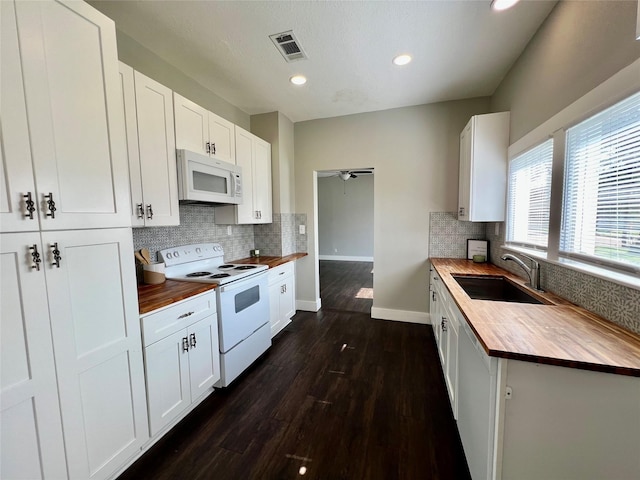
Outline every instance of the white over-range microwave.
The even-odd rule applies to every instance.
[[[213,203],[222,204],[242,204],[242,176],[241,167],[230,163],[214,159],[188,150],[178,149],[177,154],[178,186],[178,199],[184,201]]]

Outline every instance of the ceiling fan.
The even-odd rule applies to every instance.
[[[336,176],[340,177],[343,181],[345,181],[351,178],[357,178],[359,174],[360,175],[373,174],[372,168],[368,170],[345,170],[337,172],[330,176]]]

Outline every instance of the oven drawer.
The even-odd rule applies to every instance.
[[[188,298],[156,312],[141,317],[141,326],[143,338],[143,346],[147,346],[191,325],[208,316],[216,313],[216,300],[215,291],[212,290],[207,292]]]

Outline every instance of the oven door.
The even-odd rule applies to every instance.
[[[269,321],[269,300],[266,271],[225,285],[217,287],[218,297],[218,309],[220,353],[226,353]]]

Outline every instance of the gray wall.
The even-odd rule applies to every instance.
[[[514,142],[588,92],[620,70],[640,57],[640,41],[635,40],[637,1],[560,1],[501,83],[491,100],[492,111],[511,111],[510,144]]]
[[[457,184],[459,148],[459,134],[472,115],[489,111],[489,98],[478,98],[303,122],[295,123],[296,185],[296,212],[308,214],[308,238],[314,239],[317,217],[315,204],[316,192],[316,171],[374,167],[374,260],[375,264],[374,285],[374,308],[380,308],[427,313],[427,299],[425,283],[428,273],[429,212],[457,211]],[[297,262],[297,296],[300,301],[318,303],[319,287],[317,263],[318,245],[309,244],[309,255]]]
[[[511,143],[516,141],[640,57],[640,41],[635,40],[637,1],[560,1],[504,79],[492,98],[491,106],[493,111],[511,110]],[[541,278],[543,287],[571,301],[640,334],[640,291],[553,264],[541,262]],[[500,261],[504,239],[505,226],[503,222],[499,226],[499,234],[495,235],[495,224],[489,224],[486,237],[490,240],[492,262],[519,275],[523,272],[511,262]]]
[[[374,219],[374,175],[361,175],[356,178],[345,181],[336,176],[330,177],[318,178],[318,219],[319,255],[359,257],[373,257]]]
[[[122,32],[117,29],[118,59],[138,71],[173,90],[194,102],[239,126],[249,131],[250,125],[250,119],[249,115],[220,97],[197,82]]]

